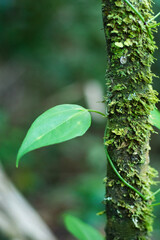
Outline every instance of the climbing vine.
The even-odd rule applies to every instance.
[[[59,143],[80,136],[84,134],[90,126],[91,120],[90,112],[95,112],[101,115],[107,119],[107,124],[105,129],[104,140],[105,151],[109,164],[108,163],[107,177],[103,180],[106,184],[106,193],[105,200],[107,219],[106,235],[109,240],[149,240],[149,233],[152,229],[152,207],[160,204],[158,203],[152,204],[155,195],[159,193],[160,189],[153,193],[150,190],[150,186],[156,183],[154,179],[157,175],[157,171],[149,166],[149,145],[150,133],[154,131],[150,119],[150,115],[153,110],[158,99],[157,92],[152,89],[152,79],[154,75],[151,71],[151,65],[154,61],[153,53],[156,48],[154,40],[153,33],[160,24],[155,21],[160,15],[160,12],[153,17],[150,0],[141,1],[137,0],[102,0],[102,6],[104,27],[107,45],[107,52],[108,56],[107,63],[106,81],[107,89],[105,99],[107,106],[107,113],[105,114],[98,111],[84,108],[78,105],[65,104],[54,107],[50,109],[36,119],[29,130],[19,150],[17,158],[17,168],[20,159],[25,154],[33,150],[41,147]],[[123,230],[126,229],[127,233]],[[97,236],[96,232],[93,233]]]
[[[149,187],[156,182],[152,179],[157,176],[157,172],[149,166],[149,147],[150,132],[154,132],[149,119],[150,114],[158,100],[156,91],[152,90],[152,79],[154,75],[151,71],[151,65],[154,61],[153,53],[156,48],[153,36],[153,26],[158,26],[155,20],[160,14],[153,17],[151,7],[151,1],[125,0],[108,1],[103,0],[102,4],[104,28],[107,42],[107,67],[106,80],[107,90],[105,99],[107,104],[108,120],[106,128],[105,139],[106,152],[109,162],[106,181],[106,203],[107,224],[106,231],[108,239],[150,239],[148,234],[152,227],[152,203],[154,196],[159,190],[152,194]],[[128,230],[128,234],[126,235],[123,230],[125,225]]]

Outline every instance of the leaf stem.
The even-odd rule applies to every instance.
[[[153,206],[152,207],[160,205],[160,201],[159,203],[152,204],[149,206]]]
[[[148,26],[148,28],[154,28],[160,25],[160,23],[159,23],[152,25]]]
[[[101,115],[104,117],[105,117],[107,116],[103,113],[102,112],[90,109],[85,109],[89,112],[93,112]]]
[[[147,24],[155,20],[160,14],[160,12],[152,18],[146,22]]]
[[[146,198],[147,200],[151,198],[151,197],[156,195],[160,192],[160,188],[148,197]]]

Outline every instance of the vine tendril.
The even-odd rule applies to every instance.
[[[145,25],[149,36],[151,40],[153,40],[152,35],[150,29],[147,24],[147,21],[146,23],[144,18],[138,11],[128,0],[124,0],[124,1],[127,5],[131,7],[131,8],[136,14],[139,18],[144,24]]]

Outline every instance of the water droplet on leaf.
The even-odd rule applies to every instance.
[[[123,56],[120,58],[120,63],[122,64],[126,64],[127,62],[127,57]]]

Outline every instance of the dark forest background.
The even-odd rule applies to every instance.
[[[0,160],[8,176],[20,191],[35,208],[60,240],[69,240],[73,239],[65,230],[61,215],[66,212],[70,212],[79,217],[86,222],[94,226],[103,232],[105,216],[96,216],[96,213],[105,209],[102,203],[104,196],[104,190],[103,179],[105,175],[106,163],[103,146],[103,135],[105,124],[104,120],[93,115],[92,127],[84,136],[61,144],[40,149],[26,155],[22,160],[18,169],[15,168],[16,155],[19,147],[30,125],[36,117],[49,108],[59,104],[67,103],[78,104],[88,108],[98,109],[104,112],[103,97],[105,93],[105,77],[106,59],[105,42],[102,22],[100,2],[95,0],[90,1],[78,0],[41,0],[37,1],[27,0],[0,0],[0,118]],[[151,165],[160,170],[160,135],[152,134],[151,145]],[[155,207],[154,239],[158,240],[160,233],[160,207]],[[154,55],[157,59],[152,69],[156,75],[160,76],[160,57],[158,48]],[[160,93],[160,79],[154,78],[154,88]],[[155,13],[160,12],[160,4],[158,0],[154,6]],[[155,35],[157,43],[160,47],[160,32]],[[160,202],[160,193],[157,198]]]

